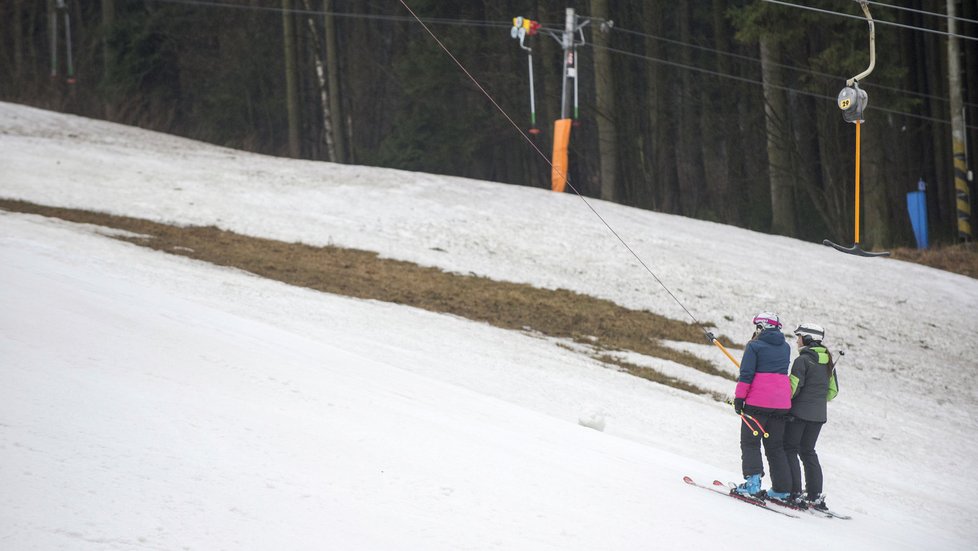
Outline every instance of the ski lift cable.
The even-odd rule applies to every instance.
[[[947,19],[949,18],[946,13],[932,12],[880,2],[868,1],[867,3],[871,5],[898,10]],[[959,21],[978,24],[978,20],[955,16],[950,18]]]
[[[915,30],[970,40],[978,41],[978,37],[970,36],[922,27],[881,20],[876,20],[875,23],[907,29]],[[768,3],[807,10],[827,14],[835,15],[853,19],[864,20],[861,16],[844,13],[816,7],[796,4],[779,0],[762,0]]]
[[[639,31],[624,29],[616,26],[611,28],[612,31],[648,38],[667,43],[695,49],[733,58],[760,64],[761,60],[755,57],[739,54],[659,36]],[[771,62],[771,65],[804,74],[809,74],[820,77],[838,80],[847,80],[843,76],[777,62]],[[872,83],[871,88],[911,95],[943,102],[949,102],[948,99],[940,96]],[[970,107],[978,107],[976,103],[965,102]]]
[[[278,13],[288,13],[300,15],[331,15],[336,17],[345,18],[400,22],[415,22],[413,17],[355,13],[332,11],[328,12],[323,10],[294,8],[286,9],[281,7],[239,4],[214,0],[153,0],[158,3],[212,7],[218,7],[256,11],[264,11]],[[498,21],[457,19],[443,18],[429,18],[424,21],[433,24],[493,28],[509,28],[512,24]]]
[[[762,81],[680,63],[626,51],[610,47],[598,46],[591,44],[591,48],[605,49],[611,52],[672,66],[678,67],[719,77],[761,86],[765,85]],[[892,114],[943,124],[951,124],[948,120],[889,109],[882,107],[874,107],[875,110]],[[829,96],[780,85],[770,84],[768,86],[797,94],[835,102],[837,98]],[[967,129],[978,130],[978,125],[967,125]]]
[[[398,0],[404,7],[463,72],[509,122],[538,155],[542,158],[553,168],[552,162],[512,118],[496,101],[477,80],[430,29],[421,18],[417,16],[404,0]],[[713,342],[722,347],[711,333],[705,329],[700,322],[648,265],[627,243],[621,236],[591,204],[571,182],[568,177],[567,184],[584,203],[591,212],[595,215],[620,243],[658,283],[689,317]]]

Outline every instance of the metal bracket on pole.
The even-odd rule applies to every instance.
[[[567,94],[567,78],[574,78],[573,103],[573,119],[577,119],[579,114],[578,109],[578,100],[577,47],[586,43],[582,29],[590,23],[590,19],[585,19],[579,24],[580,19],[573,8],[567,8],[565,14],[565,27],[560,40],[561,46],[564,52],[561,107],[561,119],[567,119],[569,110]],[[575,34],[579,35],[579,39],[575,39]]]
[[[526,46],[525,41],[526,36],[536,34],[540,28],[540,23],[521,17],[517,17],[513,19],[513,27],[511,31],[511,37],[519,39],[521,48],[527,52],[528,59],[529,86],[531,123],[528,132],[533,135],[539,134],[540,130],[536,125],[535,95],[534,86],[534,78],[532,48]]]
[[[855,83],[869,75],[874,70],[876,58],[875,51],[875,28],[873,19],[868,6],[868,0],[859,0],[860,5],[867,19],[869,27],[870,64],[866,70],[854,76],[847,81],[847,86],[852,87]]]

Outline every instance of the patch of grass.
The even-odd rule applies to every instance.
[[[285,283],[335,294],[407,305],[435,312],[447,313],[508,329],[537,332],[544,335],[583,343],[600,350],[628,350],[678,363],[732,381],[735,377],[714,367],[710,362],[688,353],[661,344],[662,340],[704,343],[703,328],[648,312],[624,308],[612,302],[563,289],[549,290],[477,276],[456,274],[403,261],[381,258],[373,252],[329,246],[313,246],[241,235],[214,227],[178,227],[135,218],[0,199],[0,208],[123,230],[150,237],[118,236],[114,238],[173,254],[240,269]],[[674,378],[654,375],[653,370],[608,360],[627,372],[699,394],[708,394],[703,390]],[[729,346],[729,338],[720,340]]]
[[[615,357],[607,355],[603,355],[595,358],[604,363],[616,366],[623,371],[638,377],[696,394],[707,395],[712,395],[712,393],[696,385],[664,374],[652,368],[637,365]]]
[[[978,245],[974,243],[962,243],[953,245],[940,245],[925,249],[901,248],[895,249],[890,253],[893,258],[920,264],[978,279]]]

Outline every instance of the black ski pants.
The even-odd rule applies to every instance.
[[[786,423],[784,438],[784,447],[791,475],[791,489],[793,493],[801,494],[802,488],[801,469],[799,463],[799,456],[804,467],[805,488],[809,499],[815,499],[822,493],[823,485],[823,478],[822,471],[816,451],[815,446],[824,422],[813,422],[796,418],[790,422]]]
[[[772,484],[772,489],[776,492],[786,492],[790,491],[792,480],[784,450],[783,443],[785,424],[785,417],[781,414],[753,411],[746,407],[743,413],[748,414],[760,423],[764,431],[755,436],[746,423],[741,422],[741,434],[742,468],[744,477],[755,474],[764,475],[764,468],[761,455],[762,442],[768,462]],[[745,419],[753,425],[757,425],[750,419]],[[763,435],[765,430],[768,435],[766,439]]]

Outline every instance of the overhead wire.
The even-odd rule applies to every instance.
[[[978,41],[978,37],[958,34],[929,28],[903,24],[874,18],[874,23],[881,25],[887,25],[902,28],[937,34],[970,40]],[[768,3],[828,14],[865,21],[865,17],[863,16],[838,12],[831,10],[787,2],[780,0],[762,0]]]
[[[231,2],[222,2],[218,0],[151,0],[156,3],[229,8],[242,10],[263,11],[281,13],[289,13],[301,15],[331,15],[335,17],[383,21],[414,23],[414,19],[406,16],[399,16],[375,14],[352,13],[339,11],[309,10],[298,8],[285,8],[277,6],[270,6],[243,4]],[[508,22],[481,20],[441,18],[429,18],[424,21],[432,24],[508,29],[513,25]]]
[[[703,68],[626,51],[610,47],[598,46],[590,44],[591,48],[605,49],[612,52],[649,61],[682,68],[715,76],[761,86],[768,86],[801,95],[832,101],[836,101],[836,97],[810,92],[786,86],[774,84],[766,84],[762,81]],[[874,107],[873,109],[878,111],[949,125],[950,121],[933,117],[889,109],[882,107]],[[968,124],[965,128],[978,130],[978,126]]]
[[[946,13],[933,12],[891,4],[873,1],[866,1],[870,5],[915,13],[928,16],[939,17],[945,19],[952,19],[959,21],[978,24],[978,20],[958,16],[950,17]]]
[[[762,61],[758,58],[682,41],[668,38],[640,31],[625,29],[615,26],[610,31],[648,38],[666,43],[708,52],[718,55],[751,62],[760,65]],[[773,66],[819,77],[844,81],[849,77],[824,72],[813,69],[773,61],[769,63]],[[903,94],[907,94],[942,102],[950,102],[946,97],[873,83],[866,83],[863,88],[885,90]],[[977,103],[965,102],[968,107],[978,107]]]
[[[322,10],[308,10],[292,8],[287,10],[281,7],[245,4],[215,0],[151,0],[155,3],[192,5],[220,7],[247,10],[281,12],[287,11],[291,13],[302,14],[329,14],[338,17],[404,22],[412,22],[414,19],[404,16],[397,16],[373,14],[355,14],[338,11],[326,12]],[[486,20],[443,18],[424,18],[425,22],[433,24],[463,26],[475,26],[479,27],[507,29],[511,27],[511,23],[505,22]],[[837,12],[830,10],[795,4],[778,0],[762,0],[771,3],[857,19],[864,20],[862,16]],[[902,28],[946,35],[950,33],[929,28],[903,24],[878,19],[874,21],[879,24],[896,26]],[[938,16],[946,18],[946,15],[875,2],[870,3],[892,8],[920,12],[929,15]],[[563,29],[542,26],[541,30],[560,33]],[[955,19],[970,23],[978,23],[978,21],[965,18],[956,17]],[[977,41],[978,37],[972,37],[965,35],[952,34],[956,36]]]

